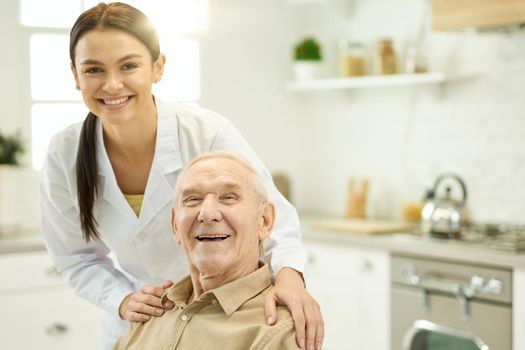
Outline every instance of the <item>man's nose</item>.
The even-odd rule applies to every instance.
[[[218,222],[222,220],[222,216],[219,208],[219,204],[216,198],[211,196],[207,196],[203,201],[199,212],[198,219],[199,223],[207,223]]]
[[[105,81],[103,87],[104,91],[109,93],[112,94],[118,92],[123,86],[123,82],[121,77],[120,74],[116,73],[108,73]]]

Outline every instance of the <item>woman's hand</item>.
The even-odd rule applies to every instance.
[[[294,320],[297,344],[302,348],[310,350],[321,350],[324,337],[324,324],[319,305],[305,289],[303,280],[299,272],[293,269],[285,267],[278,272],[274,288],[267,296],[265,302],[265,313],[268,325],[273,325],[277,320],[276,304],[285,305],[290,311]]]
[[[173,282],[169,281],[165,281],[162,285],[158,286],[152,285],[144,285],[136,292],[125,297],[119,308],[119,314],[121,318],[129,321],[142,322],[146,322],[153,316],[162,316],[165,310],[173,309],[174,305],[170,300],[163,305],[161,303],[161,298],[166,289],[172,286]]]

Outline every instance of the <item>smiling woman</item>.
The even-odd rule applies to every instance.
[[[26,115],[30,115],[31,154],[33,167],[38,170],[42,165],[46,149],[51,136],[66,126],[81,120],[81,116],[88,112],[81,102],[81,97],[76,90],[71,88],[74,83],[69,68],[69,59],[63,53],[68,49],[68,32],[71,21],[82,9],[86,9],[99,2],[86,0],[51,0],[42,2],[38,0],[20,0],[20,21],[23,31],[23,41],[29,42],[29,71],[21,76],[29,75],[29,85],[26,89],[28,101]],[[176,2],[163,0],[126,1],[145,11],[154,21],[159,29],[161,47],[168,57],[165,74],[161,83],[155,85],[153,89],[155,95],[169,101],[181,101],[194,102],[200,97],[200,50],[198,41],[188,36],[208,29],[208,0],[185,0]]]

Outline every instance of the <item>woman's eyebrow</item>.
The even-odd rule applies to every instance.
[[[117,63],[121,63],[130,59],[135,58],[140,58],[143,56],[141,55],[136,53],[133,53],[126,55],[119,59],[118,59]],[[103,62],[93,59],[86,59],[79,64],[82,65],[103,65]]]

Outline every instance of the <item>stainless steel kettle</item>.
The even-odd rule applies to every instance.
[[[458,238],[461,228],[467,221],[466,208],[467,190],[464,182],[458,175],[450,173],[446,173],[439,176],[436,180],[432,189],[427,191],[424,205],[421,213],[421,228],[424,234],[446,238]],[[451,180],[458,185],[461,191],[461,199],[454,199],[452,196],[452,188],[449,181],[444,180]],[[443,187],[445,192],[440,195],[438,191],[443,192]]]

